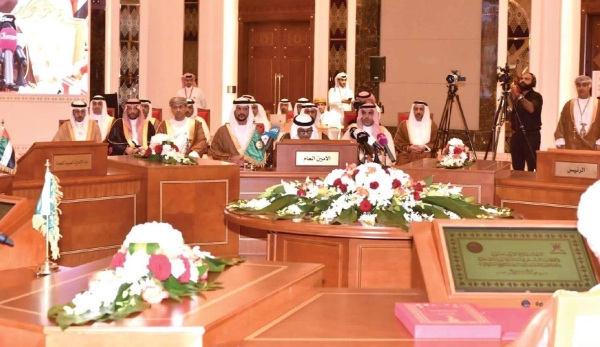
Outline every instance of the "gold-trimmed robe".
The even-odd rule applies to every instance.
[[[431,152],[427,152],[417,153],[408,151],[408,147],[412,145],[410,142],[410,138],[408,130],[408,121],[404,120],[400,124],[394,137],[394,143],[396,151],[396,165],[400,165],[425,158],[431,157]],[[432,150],[438,130],[438,128],[436,124],[432,119],[431,126],[430,141],[425,145]]]
[[[574,114],[576,105],[576,99],[572,99],[563,106],[558,124],[554,135],[555,139],[563,138],[565,141],[564,149],[585,150],[595,150],[595,145],[600,137],[600,117],[598,117],[599,108],[598,105],[599,104],[598,99],[593,100],[592,118],[591,123],[586,127],[587,133],[582,137],[578,129],[575,124]]]
[[[194,119],[185,117],[187,123],[186,125],[188,128],[188,134],[189,146],[187,150],[184,154],[187,156],[193,151],[197,153],[200,158],[207,153],[208,147],[207,140],[201,125],[200,122]],[[166,134],[172,137],[174,136],[173,128],[168,119],[164,121],[162,121],[156,129],[156,133]]]
[[[70,121],[65,121],[59,128],[52,141],[77,141],[74,132],[72,125]],[[86,139],[81,141],[89,141],[102,142],[102,138],[100,129],[96,121],[88,120],[89,124],[88,125]]]
[[[153,125],[149,120],[145,120],[142,129],[142,139],[141,144],[139,140],[132,139],[132,133],[130,129],[124,127],[122,117],[114,122],[108,135],[106,141],[109,145],[108,146],[109,155],[123,155],[128,147],[136,147],[147,148],[150,143],[150,139],[154,136],[156,132]]]

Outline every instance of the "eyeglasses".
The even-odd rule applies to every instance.
[[[312,134],[313,130],[314,129],[311,128],[307,129],[298,129],[297,132],[299,135],[302,134]]]

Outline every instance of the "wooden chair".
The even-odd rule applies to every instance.
[[[210,109],[200,109],[200,107],[197,111],[197,115],[205,120],[206,124],[210,126]]]

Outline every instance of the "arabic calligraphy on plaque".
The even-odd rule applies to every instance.
[[[68,155],[55,155],[53,158],[53,171],[69,171],[92,170],[92,158],[91,154],[70,154]]]
[[[598,165],[594,163],[587,163],[565,162],[561,162],[557,161],[555,164],[554,176],[560,177],[581,178],[598,179]]]
[[[296,166],[339,166],[339,152],[310,151],[298,151],[295,158]]]

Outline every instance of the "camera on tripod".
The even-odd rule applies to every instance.
[[[461,82],[466,81],[466,77],[464,77],[460,76],[460,72],[457,70],[451,70],[451,74],[447,75],[446,80],[446,81],[449,85],[453,85],[457,83],[457,82]]]
[[[514,65],[510,65],[506,64],[505,67],[498,66],[497,68],[499,71],[497,75],[498,82],[502,84],[503,90],[508,90],[510,87],[511,82],[512,84],[512,77],[510,71],[511,70],[515,69],[517,67]]]

